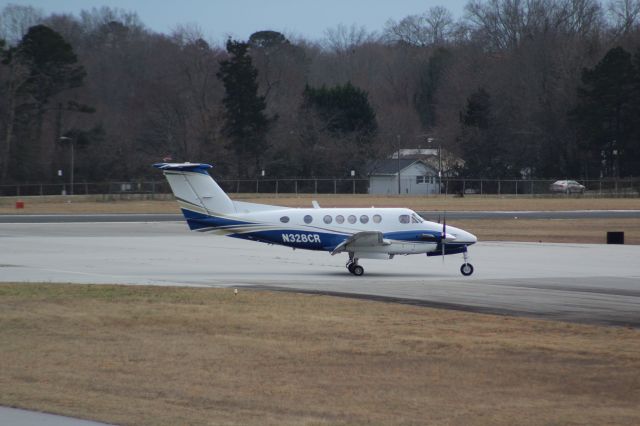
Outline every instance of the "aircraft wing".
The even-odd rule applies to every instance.
[[[383,238],[383,233],[376,231],[362,231],[354,234],[338,245],[336,247],[331,253],[333,255],[347,251],[357,251],[357,249],[368,248],[379,246],[383,246],[391,244],[391,242]]]

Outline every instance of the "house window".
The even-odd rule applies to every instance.
[[[426,176],[416,176],[416,183],[418,184],[427,183],[428,181],[428,177]]]
[[[305,215],[304,217],[304,221],[306,224],[310,224],[313,220],[312,216],[310,215]]]
[[[344,216],[340,215],[337,215],[335,221],[339,224],[343,224],[345,219],[344,220]]]

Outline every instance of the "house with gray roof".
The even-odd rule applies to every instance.
[[[428,162],[420,159],[413,159],[401,158],[398,160],[396,156],[396,159],[386,159],[376,161],[370,164],[368,169],[369,181],[369,194],[389,195],[400,194],[422,195],[435,194],[439,193],[438,169]]]

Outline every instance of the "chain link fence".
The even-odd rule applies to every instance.
[[[262,179],[218,179],[218,183],[227,193],[306,194],[369,194],[370,183],[368,179],[332,178],[300,178]],[[172,192],[166,181],[146,181],[92,183],[84,182],[75,183],[72,189],[69,183],[0,185],[0,196],[90,195],[100,195],[147,194],[151,196],[158,194],[168,194]],[[549,188],[555,179],[528,180],[490,179],[476,179],[444,178],[423,192],[407,192],[402,195],[455,195],[459,196],[474,195],[502,195],[509,196],[528,195],[533,196],[558,194]],[[579,181],[585,188],[583,196],[621,196],[636,197],[640,195],[640,177],[630,179],[608,179]],[[393,180],[386,191],[379,195],[398,195],[397,180]],[[411,187],[402,181],[402,188]]]

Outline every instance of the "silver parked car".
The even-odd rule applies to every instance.
[[[558,180],[550,185],[549,189],[551,192],[574,193],[584,193],[585,190],[585,186],[581,184],[574,180]]]

